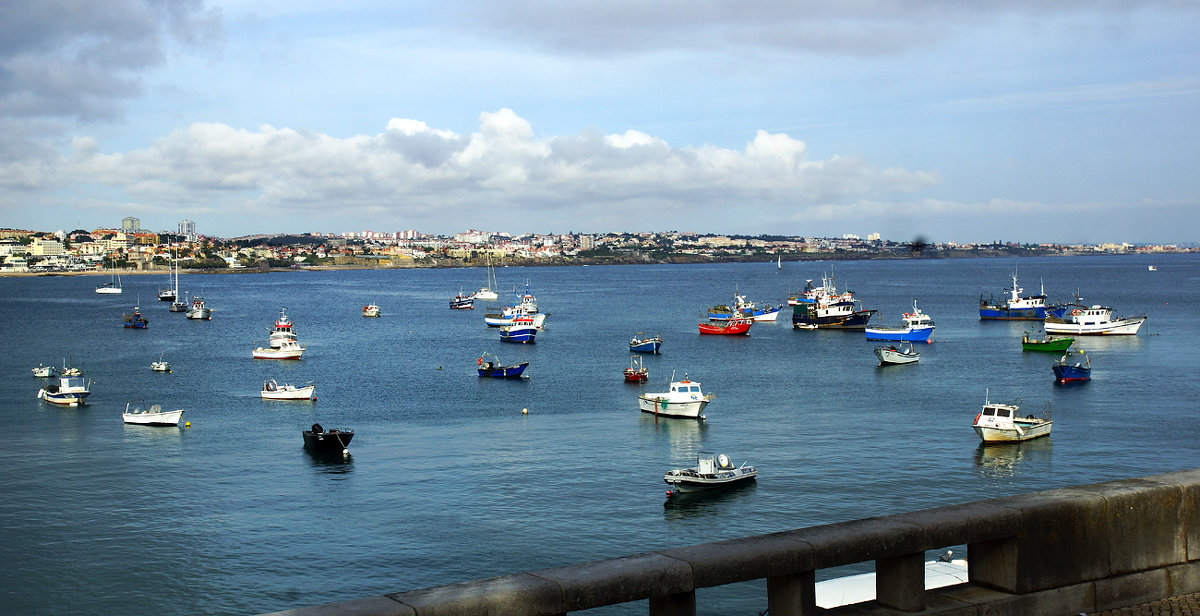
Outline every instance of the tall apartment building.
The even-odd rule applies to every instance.
[[[178,227],[178,233],[183,236],[188,242],[196,240],[196,229],[195,222],[190,220],[180,220]]]

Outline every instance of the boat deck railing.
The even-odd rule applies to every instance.
[[[698,589],[766,579],[763,605],[772,616],[832,614],[893,614],[897,611],[961,615],[987,613],[1062,614],[1114,609],[1200,591],[1200,471],[1195,470],[1039,492],[637,554],[281,612],[293,616],[320,616],[351,613],[363,616],[465,616],[474,614],[548,616],[635,601],[647,601],[650,616],[695,615]],[[872,560],[876,568],[876,600],[828,612],[815,607],[816,571]],[[967,545],[969,583],[929,590],[924,585],[926,551]]]

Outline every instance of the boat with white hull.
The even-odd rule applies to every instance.
[[[255,348],[252,354],[254,359],[272,359],[299,360],[306,348],[291,340],[284,340],[279,348],[263,347],[259,347]]]
[[[908,364],[917,362],[921,355],[915,351],[911,343],[906,341],[896,345],[881,346],[874,349],[874,353],[879,361],[879,366]]]
[[[1039,415],[1020,416],[1019,401],[1005,404],[990,402],[986,400],[982,410],[976,417],[972,425],[977,434],[984,443],[1019,442],[1050,435],[1052,424],[1049,402]]]
[[[185,411],[181,409],[170,411],[163,411],[158,403],[148,407],[141,401],[132,401],[127,403],[126,409],[122,416],[124,423],[154,426],[178,426],[182,415]]]
[[[48,384],[38,391],[37,398],[50,403],[65,406],[79,406],[84,404],[84,400],[90,393],[91,382],[82,377],[68,377],[60,376],[55,383]]]
[[[286,383],[282,384],[278,384],[273,378],[265,381],[262,389],[260,395],[262,399],[279,400],[315,400],[315,384],[311,382],[303,386],[297,386]]]
[[[286,314],[286,308],[281,308],[280,315],[275,322],[272,330],[269,335],[269,346],[273,348],[280,348],[286,340],[296,342],[298,337],[293,328],[293,323]]]
[[[704,419],[703,411],[709,402],[716,397],[711,394],[704,394],[699,382],[690,381],[685,373],[684,381],[671,382],[667,392],[645,393],[639,395],[640,411],[662,416]]]
[[[1073,309],[1061,318],[1048,316],[1042,327],[1047,334],[1064,335],[1135,335],[1147,318],[1144,314],[1131,317],[1113,317],[1113,309],[1095,304],[1090,307]]]

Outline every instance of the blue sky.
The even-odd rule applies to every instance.
[[[1200,5],[1185,1],[887,2],[868,0],[794,2],[518,0],[514,2],[286,1],[47,0],[0,7],[0,226],[49,230],[113,226],[130,214],[155,231],[192,218],[201,233],[230,237],[255,233],[415,229],[436,234],[474,229],[544,233],[671,230],[746,234],[829,235],[878,233],[895,240],[1178,243],[1200,241]]]

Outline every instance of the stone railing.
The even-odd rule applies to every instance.
[[[854,613],[1021,614],[1069,614],[1122,607],[1200,591],[1200,469],[1188,471],[1060,489],[672,549],[281,612],[275,616],[325,616],[337,614],[376,616],[558,615],[591,608],[648,599],[650,616],[692,615],[696,613],[695,589],[766,578],[765,604],[772,616]],[[815,606],[815,571],[865,561],[875,562],[877,600],[825,612]],[[970,583],[927,591],[924,587],[925,551],[966,544]]]

